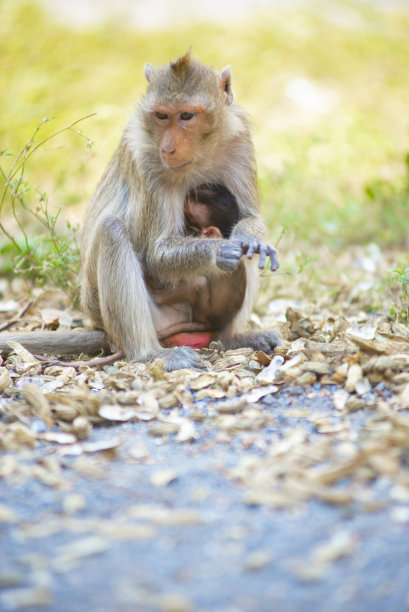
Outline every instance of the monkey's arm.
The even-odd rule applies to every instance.
[[[235,196],[239,204],[241,218],[232,231],[229,242],[242,247],[242,254],[246,254],[248,259],[252,258],[255,253],[259,254],[259,269],[263,269],[267,258],[270,257],[270,267],[272,271],[278,269],[278,264],[275,249],[266,242],[267,236],[267,231],[260,212],[260,200],[258,190],[256,165],[254,151],[249,134],[246,148],[236,147],[235,155],[237,167],[235,172],[233,163],[232,170],[227,180],[226,185]],[[227,250],[234,248],[228,245],[221,248],[221,257],[224,258]],[[247,157],[242,155],[247,152]]]
[[[219,265],[218,253],[222,244],[229,244],[229,240],[221,239],[204,239],[179,236],[173,236],[157,241],[153,250],[147,256],[147,265],[150,273],[155,277],[165,281],[176,282],[182,278],[188,280],[199,275],[215,274],[222,269]],[[233,250],[236,258],[238,256],[237,262],[232,269],[236,268],[243,252],[238,243]]]
[[[234,227],[232,231],[232,236],[241,236],[239,235],[253,236],[263,240],[267,238],[267,232],[265,224],[260,214],[257,214],[256,212],[252,212],[248,214],[243,216]]]

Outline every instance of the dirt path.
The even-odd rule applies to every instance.
[[[342,421],[334,418],[334,387],[316,386],[305,389],[296,386],[266,397],[259,409],[267,424],[260,427],[238,425],[215,429],[211,417],[196,421],[196,440],[178,443],[177,434],[155,435],[149,422],[128,423],[95,430],[90,439],[74,448],[42,442],[34,451],[18,457],[18,466],[7,480],[0,481],[3,521],[8,518],[1,528],[0,609],[49,609],[55,612],[83,610],[94,612],[149,610],[182,611],[188,610],[253,611],[286,610],[359,611],[376,610],[403,611],[408,607],[409,543],[409,499],[401,499],[387,478],[375,478],[362,486],[362,471],[354,483],[356,498],[347,503],[325,503],[314,495],[303,501],[295,487],[294,497],[288,496],[288,508],[274,508],[274,503],[251,503],[252,483],[244,478],[239,485],[236,478],[242,468],[266,457],[274,448],[288,454],[290,446],[299,444],[303,433],[312,448],[322,436],[311,423],[330,417],[334,428]],[[351,440],[372,426],[373,412],[367,408],[349,416]],[[381,386],[375,393],[380,398],[386,395]],[[104,443],[112,450],[108,454],[101,451]],[[342,480],[337,489],[349,488]],[[2,461],[3,476],[8,465]],[[285,480],[285,461],[281,460]],[[256,469],[253,478],[261,479]]]

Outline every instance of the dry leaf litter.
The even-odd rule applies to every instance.
[[[391,267],[386,258],[359,250],[334,263],[334,269],[349,270],[332,278],[321,278],[316,285],[309,279],[293,282],[284,275],[265,280],[259,313],[252,317],[253,328],[278,326],[285,340],[270,356],[247,348],[224,351],[217,342],[200,352],[207,365],[206,371],[184,370],[165,372],[159,359],[150,364],[118,362],[98,369],[82,365],[78,369],[44,364],[15,341],[13,351],[0,367],[0,476],[12,484],[30,478],[63,490],[65,485],[62,465],[66,456],[74,457],[73,469],[89,478],[105,479],[107,461],[123,460],[149,463],[152,457],[142,444],[124,450],[115,425],[129,421],[142,423],[148,436],[195,446],[196,450],[218,444],[237,444],[247,451],[235,467],[225,469],[225,475],[241,485],[246,504],[264,504],[274,509],[301,508],[309,499],[371,512],[392,502],[396,520],[409,521],[409,327],[386,316],[388,294],[379,282],[381,271]],[[122,521],[80,520],[74,514],[86,504],[81,496],[68,490],[64,500],[65,517],[46,524],[23,524],[4,500],[0,506],[0,523],[15,523],[22,537],[41,537],[67,528],[79,537],[58,549],[53,560],[54,571],[65,571],[85,557],[101,553],[114,538],[152,538],[163,525],[192,525],[201,521],[200,514],[188,508],[171,509],[158,506],[135,506]],[[4,285],[0,324],[8,331],[73,329],[84,325],[81,313],[72,311],[58,292],[35,290],[27,309],[18,297],[20,288],[16,280],[12,288]],[[334,540],[312,552],[310,567],[293,565],[293,571],[308,577],[320,576],[329,563],[354,551],[359,544],[350,533],[334,535]],[[50,597],[49,588],[41,582],[30,589],[14,589],[14,606],[45,605]],[[173,469],[153,469],[150,484],[155,487],[167,487],[179,477]],[[269,562],[269,552],[260,550],[246,560],[246,567],[253,571]],[[109,426],[105,440],[94,441],[93,428]],[[371,313],[367,303],[379,299],[379,312]],[[37,449],[46,449],[41,459],[30,460]],[[297,392],[281,403],[279,397],[296,388]],[[186,600],[175,609],[190,609]],[[15,314],[24,309],[24,316],[18,319]],[[324,408],[321,398],[331,398]],[[173,609],[171,596],[166,608]]]

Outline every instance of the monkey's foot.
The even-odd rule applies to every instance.
[[[202,369],[206,367],[200,356],[191,348],[186,346],[183,346],[170,349],[165,349],[155,356],[163,360],[163,369],[166,371],[171,371],[186,368],[198,368]]]
[[[248,347],[257,350],[261,350],[267,354],[269,354],[273,351],[275,347],[281,344],[282,340],[280,334],[276,331],[270,330],[268,331],[260,331],[237,335],[232,338],[227,339],[223,338],[221,339],[223,346],[227,349],[232,349]]]

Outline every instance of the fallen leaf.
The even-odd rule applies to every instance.
[[[118,405],[103,405],[98,409],[98,414],[102,417],[107,420],[114,421],[125,421],[136,420],[137,416],[135,410],[127,408],[124,408]]]
[[[12,509],[7,506],[3,505],[5,504],[0,504],[0,523],[7,523],[14,522],[18,519],[15,513]]]
[[[46,326],[50,326],[52,325],[56,327],[59,325],[66,327],[71,327],[73,319],[71,315],[65,310],[60,310],[53,308],[45,308],[40,310],[41,316],[43,321]]]
[[[40,586],[36,586],[32,587],[27,587],[14,589],[10,589],[1,593],[0,600],[6,609],[31,609],[48,606],[52,604],[54,598],[52,592],[48,588]]]
[[[49,431],[38,435],[39,439],[49,442],[53,442],[64,445],[67,444],[72,444],[76,442],[76,438],[73,434],[60,432],[55,432]]]
[[[177,479],[178,477],[177,473],[171,469],[167,469],[163,470],[160,470],[152,473],[150,479],[152,484],[157,487],[162,487],[166,486]]]
[[[275,380],[277,372],[281,367],[284,363],[284,357],[281,355],[275,355],[271,360],[268,366],[261,371],[257,376],[257,381],[264,383],[271,383]]]
[[[267,386],[255,388],[251,391],[247,393],[243,396],[246,402],[250,403],[255,402],[269,394],[277,393],[280,388],[275,385],[265,385]]]

